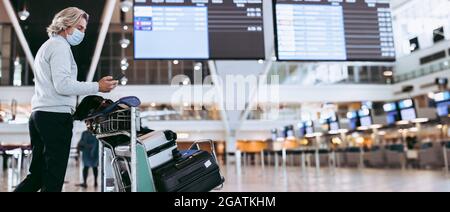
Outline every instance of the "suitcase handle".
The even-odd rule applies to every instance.
[[[223,189],[224,184],[225,180],[222,173],[221,174],[219,163],[215,149],[215,145],[213,140],[209,139],[205,139],[203,140],[199,140],[194,142],[189,149],[192,150],[200,150],[200,148],[199,144],[202,143],[209,143],[211,148],[211,152],[216,162],[217,166],[219,166],[219,173],[222,179],[222,184],[213,190],[219,190]]]
[[[199,144],[204,143],[209,143],[211,148],[211,152],[213,156],[216,161],[217,164],[219,164],[218,161],[217,154],[216,156],[215,146],[214,142],[210,139],[206,139],[202,140],[199,140],[194,142],[189,149],[190,150],[200,150],[200,148]]]

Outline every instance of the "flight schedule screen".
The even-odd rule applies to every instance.
[[[263,21],[263,5],[262,0],[135,0],[134,13],[134,30],[135,42],[134,51],[136,59],[265,59]]]
[[[275,17],[277,40],[277,56],[279,60],[311,61],[395,61],[395,56],[394,41],[389,0],[275,0]]]

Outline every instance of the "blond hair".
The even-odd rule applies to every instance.
[[[53,36],[62,32],[69,28],[75,26],[83,17],[87,22],[89,19],[89,15],[84,11],[76,7],[70,7],[63,10],[56,14],[51,24],[47,29],[47,34],[48,32],[49,37]]]

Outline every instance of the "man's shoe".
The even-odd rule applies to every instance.
[[[77,184],[76,186],[84,188],[87,188],[88,187],[87,184],[83,183],[81,184]]]

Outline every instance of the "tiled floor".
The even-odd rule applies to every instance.
[[[397,170],[357,169],[337,169],[334,171],[330,169],[322,169],[318,174],[314,168],[310,168],[302,172],[299,167],[288,167],[285,169],[281,168],[267,167],[263,170],[261,167],[249,166],[243,169],[241,176],[237,176],[235,166],[223,167],[223,171],[226,179],[225,187],[220,191],[227,192],[297,192],[334,192],[341,191],[345,192],[358,191],[367,192],[372,191],[381,192],[398,191],[402,192],[419,191],[428,192],[435,191],[450,192],[450,177],[439,171]],[[86,191],[90,192],[97,191],[92,186],[87,189],[82,189],[76,186],[79,182],[79,172],[75,163],[70,163],[65,185],[63,191],[78,192],[82,192]],[[4,171],[0,173],[0,191],[8,191],[8,173]]]
[[[94,184],[92,170],[90,170],[88,181],[89,187],[86,189],[76,186],[81,182],[80,179],[80,171],[77,165],[74,161],[70,160],[69,167],[67,171],[66,178],[66,182],[63,188],[63,191],[68,192],[95,192],[100,190],[98,188],[94,188]],[[10,185],[11,177],[7,177],[12,175],[12,174],[11,170],[3,171],[0,168],[0,192],[4,192],[9,191],[12,189]],[[28,173],[24,170],[21,175],[23,179],[26,175]]]
[[[243,170],[242,177],[237,177],[235,173],[235,169],[230,167],[226,171],[226,183],[222,191],[229,191],[238,192],[242,191],[249,192],[330,192],[350,192],[354,191],[365,192],[389,192],[393,191],[404,192],[412,192],[416,191],[427,192],[437,191],[450,192],[450,177],[446,177],[444,172],[435,171],[399,170],[356,169],[337,169],[334,171],[330,169],[322,169],[318,174],[314,168],[310,168],[302,172],[299,167],[288,167],[284,172],[282,168],[276,169],[272,167],[263,170],[259,167],[247,167]]]

